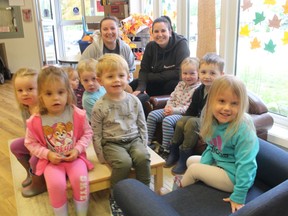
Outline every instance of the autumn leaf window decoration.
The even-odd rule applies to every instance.
[[[288,44],[288,34],[286,22],[286,18],[288,13],[288,0],[286,0],[284,6],[281,1],[271,0],[265,0],[261,3],[257,2],[257,4],[261,4],[261,7],[257,7],[256,1],[248,0],[243,0],[241,7],[243,11],[241,16],[245,16],[246,21],[241,24],[239,33],[240,37],[244,37],[249,40],[251,49],[255,50],[261,48],[266,51],[270,53],[276,53],[276,48]],[[282,35],[280,39],[274,36],[277,35]],[[275,11],[280,11],[277,13],[273,12]],[[262,8],[261,10],[257,9]]]
[[[121,36],[122,40],[128,44],[132,50],[136,58],[136,59],[141,60],[143,55],[144,50],[146,45],[150,40],[150,32],[152,27],[153,21],[150,16],[139,14],[132,14],[132,15],[122,20],[121,21],[121,29],[120,27],[121,32]]]

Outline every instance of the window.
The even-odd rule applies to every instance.
[[[153,0],[142,0],[142,4],[143,12],[142,10],[143,14],[146,14],[152,17],[153,17],[153,11],[154,13],[153,6]]]
[[[236,73],[246,84],[249,90],[254,92],[261,97],[267,106],[270,112],[283,116],[288,117],[288,63],[287,59],[288,47],[288,10],[285,11],[285,6],[288,7],[288,1],[258,1],[254,0],[249,4],[250,1],[241,1],[239,9],[239,20],[237,55],[237,62]]]
[[[177,25],[176,27],[177,19],[177,0],[163,0],[161,6],[161,15],[169,16],[171,20],[173,30],[176,31],[177,31]]]
[[[81,52],[80,50],[78,42],[82,37],[84,32],[82,20],[86,20],[84,14],[87,16],[103,16],[104,12],[103,8],[100,4],[100,0],[76,0],[66,1],[62,0],[58,1],[44,0],[40,0],[38,5],[41,23],[39,28],[42,29],[43,39],[43,64],[53,64],[57,63],[58,57],[67,56],[74,56]]]
[[[188,21],[189,19],[188,26],[188,35],[189,45],[191,56],[196,56],[197,47],[198,31],[198,1],[193,0],[189,0],[188,3],[189,12],[188,13]],[[215,9],[216,21],[215,19],[216,25],[216,52],[219,53],[220,33],[220,29],[221,7],[221,0],[215,0]]]

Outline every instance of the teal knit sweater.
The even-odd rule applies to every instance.
[[[223,124],[213,123],[214,131],[212,138],[205,140],[208,146],[202,155],[201,163],[206,164],[219,166],[225,170],[234,185],[234,189],[230,197],[231,200],[235,202],[240,204],[244,204],[248,190],[253,185],[256,174],[257,167],[256,160],[256,156],[259,150],[259,142],[255,132],[252,120],[249,115],[245,115],[245,119],[240,123],[238,131],[234,135],[227,139],[225,139],[224,135],[229,123]]]

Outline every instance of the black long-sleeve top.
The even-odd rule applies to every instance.
[[[203,95],[205,94],[205,86],[206,85],[202,84],[194,91],[192,98],[192,100],[187,110],[186,111],[185,116],[189,116],[200,117],[201,113],[201,112],[203,108],[206,103],[207,95]]]
[[[154,41],[149,42],[146,47],[141,64],[141,68],[139,72],[138,85],[136,89],[142,92],[146,90],[147,83],[151,82],[156,83],[160,83],[171,80],[175,80],[179,81],[180,75],[180,67],[181,63],[185,58],[190,56],[190,52],[187,40],[186,38],[173,32],[171,37],[170,37],[168,45],[163,49]]]

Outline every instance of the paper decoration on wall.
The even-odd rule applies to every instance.
[[[239,34],[240,36],[248,38],[250,47],[251,50],[262,49],[272,54],[277,52],[277,48],[283,48],[280,46],[288,46],[288,29],[287,24],[288,4],[288,0],[285,0],[285,4],[283,6],[283,1],[271,0],[265,0],[261,3],[257,0],[242,0],[242,6],[241,16],[245,17],[240,25]],[[248,42],[246,39],[246,43]]]
[[[245,27],[241,27],[240,34],[242,36],[249,36],[250,32],[248,25],[243,26]]]
[[[255,19],[253,20],[255,25],[259,24],[260,23],[265,20],[264,12],[260,13],[256,12],[255,15]]]
[[[268,51],[269,52],[274,53],[275,51],[276,43],[275,45],[271,39],[270,39],[268,43],[266,44],[265,42],[265,46],[264,50]]]
[[[287,14],[288,14],[288,0],[286,0],[286,4],[282,6],[284,10],[284,12],[282,13]]]
[[[288,32],[284,32],[284,36],[282,40],[283,41],[283,45],[284,45],[288,44]]]
[[[251,49],[256,49],[261,47],[261,43],[256,37],[253,39],[254,40],[250,42],[251,46]]]
[[[32,13],[31,9],[22,9],[23,21],[26,22],[31,22],[32,20]]]
[[[252,4],[250,0],[243,0],[243,5],[241,7],[243,10],[244,11],[250,8],[250,6],[251,8],[253,4]]]
[[[265,0],[264,3],[264,4],[271,5],[275,5],[276,4],[276,0]]]
[[[269,20],[269,27],[275,28],[279,28],[280,26],[281,19],[279,19],[277,15],[274,15],[272,20]]]

